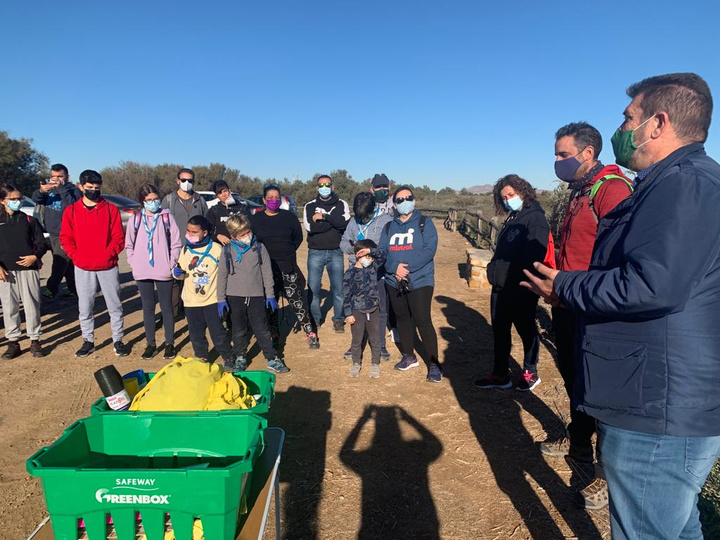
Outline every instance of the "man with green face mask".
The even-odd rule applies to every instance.
[[[373,193],[378,211],[379,214],[388,214],[391,216],[395,216],[395,211],[392,198],[390,194],[390,182],[387,176],[383,173],[379,173],[374,175],[371,181],[371,192]]]
[[[610,496],[612,538],[702,538],[697,502],[699,493],[720,452],[720,271],[720,165],[706,154],[703,144],[707,138],[712,112],[712,97],[707,83],[694,73],[678,73],[648,78],[629,87],[627,93],[632,100],[624,112],[625,120],[612,138],[617,163],[636,171],[635,192],[601,220],[588,272],[557,271],[538,264],[535,268],[545,279],[527,273],[527,285],[554,305],[562,304],[578,315],[578,362],[582,362],[575,386],[575,402],[579,410],[597,419],[601,454]]]

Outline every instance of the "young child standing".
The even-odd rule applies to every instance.
[[[172,272],[176,279],[185,280],[182,293],[189,333],[195,356],[206,361],[208,356],[208,343],[205,333],[209,329],[212,342],[226,364],[233,362],[232,353],[229,346],[227,332],[223,329],[220,316],[222,309],[218,304],[217,287],[218,268],[222,254],[222,247],[219,243],[213,242],[210,235],[212,226],[206,218],[198,215],[190,218],[187,224],[185,240],[185,246],[181,251],[177,263]]]
[[[278,306],[274,294],[274,284],[270,258],[266,247],[256,240],[246,216],[236,214],[230,217],[225,223],[230,240],[223,248],[223,254],[219,269],[218,284],[218,312],[228,307],[231,316],[234,363],[226,363],[226,368],[243,371],[247,368],[247,361],[245,357],[249,343],[248,332],[248,321],[267,361],[267,369],[277,373],[287,373],[289,369],[278,355],[272,341],[266,315],[266,307],[274,312]]]
[[[2,304],[5,335],[9,343],[6,352],[2,354],[2,359],[12,359],[22,354],[19,342],[21,335],[20,302],[24,305],[26,323],[26,332],[31,341],[30,352],[37,358],[45,356],[39,341],[41,329],[39,263],[47,248],[42,229],[36,219],[25,214],[21,210],[23,196],[17,188],[10,184],[0,186],[0,305]]]
[[[378,378],[380,374],[380,356],[381,350],[379,317],[380,293],[378,282],[378,268],[383,265],[385,258],[384,252],[377,249],[377,245],[374,241],[366,239],[356,241],[354,248],[356,263],[346,271],[343,278],[344,311],[346,316],[345,322],[351,325],[352,341],[351,349],[353,362],[350,371],[350,377],[357,377],[361,369],[363,336],[366,330],[371,350],[371,359],[370,378]]]

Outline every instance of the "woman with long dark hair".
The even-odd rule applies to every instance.
[[[164,359],[171,359],[175,357],[174,338],[174,322],[172,302],[172,289],[173,285],[172,268],[176,264],[182,245],[179,229],[170,211],[161,207],[162,198],[157,187],[151,184],[145,184],[140,187],[137,199],[142,206],[127,224],[125,247],[127,259],[138,287],[142,305],[144,326],[147,346],[142,355],[142,359],[151,359],[157,352],[155,336],[155,290],[161,309],[165,338],[165,346]]]
[[[42,229],[35,218],[27,215],[21,211],[24,196],[14,185],[5,184],[0,187],[0,305],[2,305],[5,336],[9,343],[6,352],[2,354],[2,359],[12,359],[21,354],[20,340],[21,336],[21,325],[20,308],[21,302],[25,313],[26,332],[31,341],[30,351],[34,357],[43,357],[44,353],[39,340],[41,331],[39,263],[47,250],[47,246]]]
[[[487,277],[492,286],[491,301],[491,316],[494,339],[494,367],[491,374],[472,383],[479,388],[509,388],[513,386],[509,369],[509,360],[511,349],[511,331],[513,324],[524,343],[523,370],[516,381],[516,389],[522,391],[533,390],[541,381],[537,372],[540,342],[535,318],[538,296],[519,284],[525,280],[524,270],[533,270],[533,262],[541,262],[545,259],[549,238],[549,225],[542,208],[537,200],[535,190],[526,180],[512,173],[498,180],[492,190],[497,214],[506,213],[507,217],[500,232],[493,257],[487,268]]]

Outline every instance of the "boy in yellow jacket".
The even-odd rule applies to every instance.
[[[218,266],[222,252],[222,245],[211,240],[212,225],[204,216],[193,216],[188,221],[185,238],[186,243],[173,270],[173,276],[177,279],[185,280],[182,295],[191,343],[196,357],[207,361],[208,355],[208,343],[205,333],[209,329],[212,342],[226,364],[234,361],[227,334],[221,323],[221,317],[228,304],[225,301],[218,303],[217,286]]]

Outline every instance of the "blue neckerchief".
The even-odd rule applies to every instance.
[[[236,251],[237,255],[234,262],[240,262],[242,259],[242,255],[251,249],[253,245],[253,241],[249,244],[245,244],[236,240],[231,240],[230,243],[231,247]]]
[[[151,267],[154,267],[153,239],[158,220],[160,216],[160,212],[154,214],[153,219],[152,228],[148,228],[147,221],[148,216],[144,209],[141,215],[142,221],[144,225],[145,230],[148,235],[148,247],[149,263]]]
[[[211,239],[208,240],[207,246],[203,252],[195,250],[191,245],[192,244],[187,243],[186,246],[190,252],[194,255],[201,256],[196,265],[200,265],[207,256],[217,264],[219,264],[219,260],[210,254],[213,243]],[[202,242],[199,244],[195,244],[196,247],[202,247]]]
[[[366,237],[366,233],[370,226],[372,224],[379,214],[379,207],[376,206],[373,216],[366,225],[362,225],[358,222],[358,227],[359,231],[357,236],[357,240],[364,240]]]

